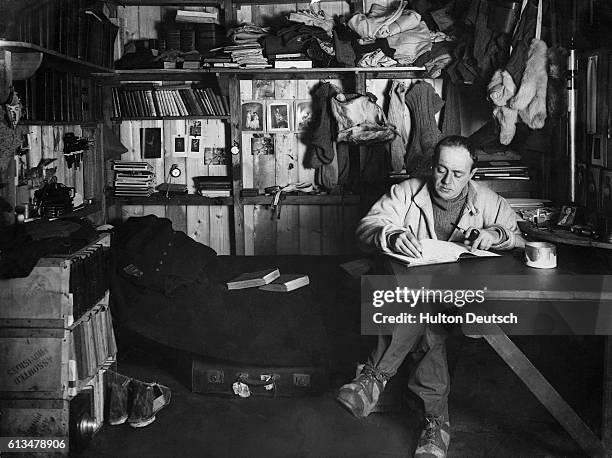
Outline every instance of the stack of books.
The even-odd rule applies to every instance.
[[[227,97],[221,96],[208,87],[204,88],[195,88],[187,87],[168,89],[135,89],[128,86],[123,88],[113,88],[113,103],[115,117],[141,117],[194,116],[229,116],[229,103]]]
[[[272,66],[263,55],[263,47],[258,43],[247,44],[228,46],[224,48],[224,52],[230,54],[232,62],[237,63],[240,68],[271,68]]]
[[[520,160],[502,160],[498,161],[483,161],[476,164],[474,179],[477,180],[528,180],[530,179],[527,166],[526,168]]]
[[[198,176],[193,178],[194,184],[197,194],[207,197],[231,197],[232,184],[229,177],[225,176]]]
[[[113,170],[115,171],[114,192],[115,196],[121,196],[125,197],[129,196],[148,197],[154,192],[155,183],[154,181],[153,168],[148,162],[134,162],[130,161],[116,160],[113,165]]]
[[[197,50],[192,52],[183,54],[183,69],[199,69],[200,65],[201,55]]]

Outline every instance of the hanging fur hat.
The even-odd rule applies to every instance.
[[[511,75],[505,70],[498,69],[494,74],[487,88],[489,99],[497,106],[502,106],[506,105],[508,101],[516,92],[516,86]]]
[[[518,111],[506,106],[494,107],[493,114],[500,124],[500,138],[499,140],[501,144],[506,145],[510,144],[512,141],[516,132],[516,126]]]

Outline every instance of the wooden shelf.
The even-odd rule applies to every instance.
[[[127,81],[195,80],[207,75],[237,75],[238,77],[262,79],[317,79],[342,78],[350,74],[364,74],[368,78],[393,78],[402,77],[406,78],[423,77],[425,69],[421,67],[357,67],[337,68],[290,69],[277,69],[273,68],[263,69],[219,68],[185,69],[157,69],[135,70],[118,70],[108,73],[93,73],[94,77],[106,80],[110,85],[114,82]]]
[[[115,123],[120,123],[123,121],[133,121],[156,120],[178,120],[195,119],[199,120],[216,119],[225,121],[230,119],[230,115],[214,116],[206,116],[190,115],[188,116],[168,116],[146,117],[112,117],[111,121]]]
[[[30,43],[15,41],[0,40],[0,49],[13,52],[14,53],[41,53],[43,58],[49,58],[54,64],[67,65],[73,67],[77,66],[82,69],[86,69],[88,73],[95,72],[112,72],[112,69],[90,63],[86,61],[65,55],[55,51]]]
[[[189,205],[200,206],[215,205],[230,206],[234,205],[234,201],[232,197],[206,197],[193,194],[189,194],[178,196],[174,196],[167,198],[162,194],[156,193],[150,197],[125,197],[113,196],[113,203],[120,205],[161,205],[166,206]],[[281,202],[281,205],[358,205],[361,198],[357,195],[284,195]],[[272,205],[273,195],[262,195],[254,197],[242,197],[238,199],[239,205]]]
[[[533,240],[539,240],[576,246],[587,247],[600,248],[612,250],[612,244],[610,243],[597,241],[586,237],[574,234],[568,230],[552,228],[536,228],[526,221],[522,221],[518,223],[521,231]]]
[[[360,202],[360,196],[356,195],[283,195],[281,201],[281,205],[358,205]],[[274,197],[271,195],[261,195],[263,196],[249,197],[240,197],[239,202],[244,205],[271,205]]]
[[[174,206],[188,205],[201,206],[208,206],[212,205],[219,206],[233,206],[233,197],[206,197],[194,194],[188,194],[177,196],[173,196],[166,198],[164,194],[156,193],[149,197],[132,197],[114,196],[114,204],[119,205],[151,205]]]

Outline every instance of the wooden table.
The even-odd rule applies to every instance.
[[[592,248],[565,246],[558,246],[558,267],[554,269],[535,269],[525,266],[522,260],[522,251],[506,252],[502,257],[465,260],[453,263],[408,268],[404,265],[388,258],[387,263],[389,269],[395,275],[453,276],[514,275],[527,275],[534,279],[531,290],[517,291],[512,300],[536,301],[540,299],[545,300],[549,294],[547,286],[553,277],[563,275],[612,274],[612,253]],[[604,369],[602,412],[602,429],[601,438],[592,431],[514,343],[500,328],[493,333],[482,336],[536,397],[589,456],[612,456],[612,338],[605,336]],[[580,300],[580,291],[568,291],[568,299]],[[488,287],[490,293],[502,292],[501,282],[492,289]],[[502,300],[505,293],[501,293],[498,300]],[[533,284],[541,287],[533,288]]]

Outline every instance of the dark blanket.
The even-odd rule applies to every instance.
[[[359,336],[360,316],[359,282],[350,278],[338,265],[348,259],[335,256],[260,256],[254,257],[222,256],[217,258],[216,268],[208,273],[208,278],[181,290],[179,294],[169,298],[159,291],[136,286],[123,276],[113,275],[111,290],[112,309],[115,319],[132,331],[159,343],[183,351],[244,364],[271,365],[303,365],[326,366],[336,363],[352,364],[360,360],[360,346],[371,343]],[[295,273],[308,274],[312,283],[308,286],[288,293],[265,292],[256,288],[228,291],[224,283],[240,274],[275,267],[283,273]]]

